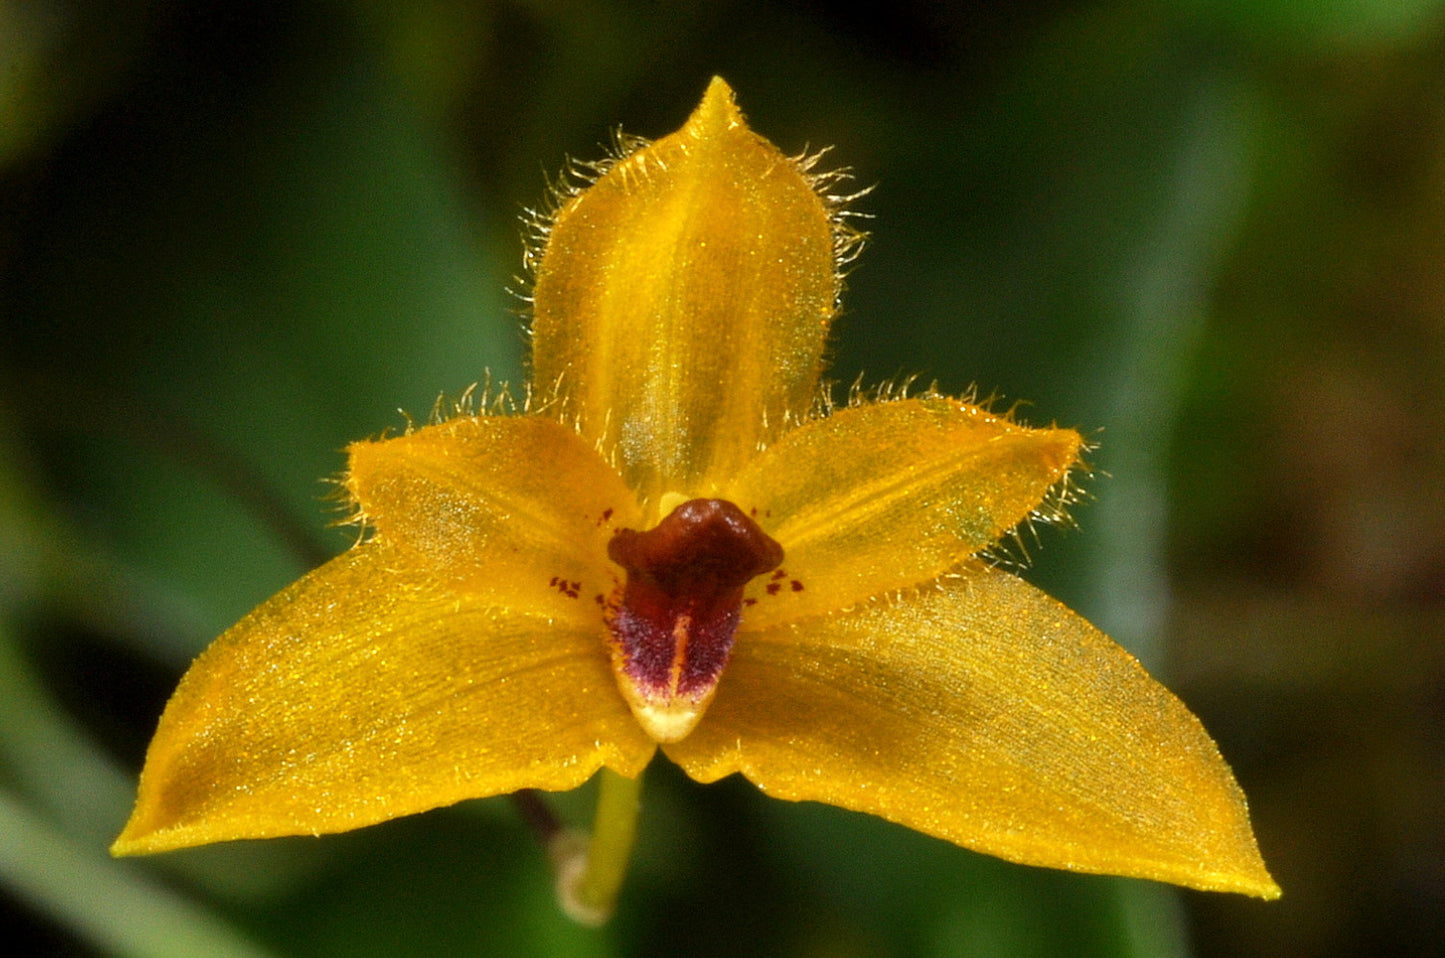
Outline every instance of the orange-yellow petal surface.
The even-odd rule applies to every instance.
[[[460,801],[524,788],[567,789],[579,785],[604,764],[629,777],[638,775],[655,749],[618,695],[598,630],[564,627],[540,617],[493,608],[439,588],[430,574],[416,572],[396,550],[374,541],[353,549],[302,579],[264,604],[215,642],[195,661],[168,705],[147,756],[135,812],[112,850],[118,854],[145,853],[233,839],[346,830]]]
[[[601,627],[596,597],[608,595],[614,586],[606,555],[607,542],[616,528],[638,525],[636,502],[618,474],[574,430],[540,416],[458,418],[391,439],[351,445],[348,487],[382,538],[402,548],[420,552],[442,582],[459,591],[507,607]]]
[[[1030,429],[958,400],[932,397],[852,406],[791,431],[749,463],[726,493],[784,547],[786,579],[769,594],[767,581],[757,582],[749,592],[758,602],[748,609],[745,628],[757,628],[803,616],[848,607],[869,597],[928,581],[996,540],[1028,516],[1077,461],[1082,440],[1072,429]]]
[[[544,390],[558,382],[569,401],[564,411],[580,416],[585,434],[615,450],[620,469],[639,497],[654,503],[663,492],[706,496],[715,477],[731,475],[756,449],[781,429],[786,413],[803,414],[814,398],[825,340],[838,289],[833,226],[826,207],[799,166],[747,127],[726,84],[716,78],[683,129],[619,160],[600,179],[557,211],[535,274],[533,337],[533,380]]]
[[[1257,852],[1242,793],[1198,720],[1118,646],[1069,610],[1011,575],[978,566],[910,594],[759,633],[742,633],[708,716],[688,739],[664,748],[693,778],[706,782],[739,770],[767,793],[783,799],[820,801],[877,815],[970,848],[1025,864],[1150,878],[1199,888],[1273,897],[1279,895]]]

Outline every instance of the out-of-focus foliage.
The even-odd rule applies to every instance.
[[[9,936],[25,954],[1054,955],[1430,955],[1445,950],[1445,651],[1445,509],[1438,496],[1445,465],[1445,21],[1433,0],[907,3],[854,10],[823,3],[471,2],[76,3],[0,0],[0,878]],[[518,209],[539,203],[565,156],[596,157],[613,126],[655,136],[679,124],[713,72],[731,81],[754,126],[787,150],[829,143],[866,185],[874,241],[852,277],[835,349],[840,380],[911,374],[1030,402],[1024,418],[1096,430],[1094,500],[1074,509],[1081,530],[1021,541],[1039,567],[1026,573],[1138,650],[1205,720],[1251,797],[1261,847],[1287,897],[1274,905],[1006,866],[859,815],[766,801],[740,782],[699,788],[663,765],[649,782],[638,863],[616,922],[600,933],[576,929],[556,914],[544,857],[505,801],[479,802],[335,838],[245,844],[120,863],[103,853],[126,814],[145,739],[185,662],[250,607],[347,542],[324,501],[346,442],[398,427],[486,375],[520,381]],[[565,817],[586,821],[586,794],[559,798]]]

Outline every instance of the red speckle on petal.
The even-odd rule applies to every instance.
[[[574,599],[579,597],[582,584],[581,582],[570,582],[558,576],[553,576],[549,581],[548,586],[555,589],[563,595]]]

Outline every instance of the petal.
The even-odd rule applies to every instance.
[[[534,381],[543,387],[559,384],[585,434],[615,451],[622,473],[641,498],[655,503],[662,492],[704,497],[714,477],[730,475],[792,415],[805,413],[815,397],[825,338],[838,291],[833,222],[801,166],[748,129],[725,83],[716,78],[684,128],[617,161],[598,180],[556,212],[535,276],[533,338]]]
[[[617,473],[573,430],[543,417],[460,417],[392,439],[351,445],[348,487],[383,539],[421,554],[448,587],[513,609],[531,611],[578,623],[601,623],[596,600],[614,588],[605,546],[615,527],[637,525],[637,504]]]
[[[815,800],[874,814],[976,850],[1026,864],[1149,878],[1200,888],[1274,897],[1279,893],[1258,855],[1242,793],[1198,720],[1118,646],[1068,609],[1013,576],[979,567],[899,598],[761,633],[741,635],[709,714],[690,738],[665,749],[692,777],[705,783],[739,770],[769,795],[790,800]]]
[[[603,640],[596,630],[557,627],[538,617],[491,608],[439,588],[430,574],[397,565],[406,556],[375,540],[335,559],[266,602],[215,642],[190,668],[167,707],[147,756],[135,812],[112,850],[118,854],[147,853],[225,840],[342,831],[452,803],[529,787],[555,790],[575,787],[604,765],[632,778],[641,772],[654,749],[616,690]]]
[[[1074,430],[1031,429],[954,399],[932,397],[852,406],[789,432],[750,463],[726,493],[784,547],[786,578],[754,585],[746,629],[851,606],[872,596],[928,581],[990,544],[1027,517],[1077,461],[1083,441]]]

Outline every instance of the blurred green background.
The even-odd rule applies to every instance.
[[[868,4],[561,0],[257,2],[0,0],[0,926],[22,955],[247,956],[1429,956],[1445,952],[1445,39],[1438,0],[1039,0]],[[615,125],[652,137],[679,126],[714,72],[730,80],[755,128],[790,152],[827,144],[873,193],[857,204],[873,233],[837,328],[835,378],[921,376],[947,389],[1024,400],[1023,418],[1081,427],[1100,444],[1076,529],[1044,530],[1027,576],[1083,611],[1140,655],[1206,722],[1250,797],[1261,847],[1286,896],[1276,904],[1012,866],[831,808],[768,801],[739,781],[701,788],[662,764],[650,777],[637,862],[615,923],[587,932],[558,917],[543,856],[506,799],[480,801],[343,836],[241,844],[118,862],[104,851],[127,814],[145,742],[189,658],[249,608],[349,541],[324,498],[346,442],[396,427],[485,376],[521,380],[519,216],[569,156],[597,157]],[[558,799],[564,816],[586,822],[586,794]]]

